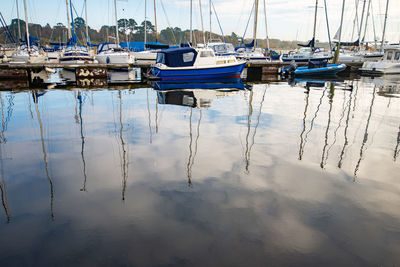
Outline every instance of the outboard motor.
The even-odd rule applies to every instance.
[[[290,66],[285,70],[285,74],[286,76],[293,75],[298,66],[294,61],[292,62],[291,62]]]

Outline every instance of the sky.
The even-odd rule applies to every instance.
[[[284,40],[308,40],[312,38],[314,15],[315,0],[266,0],[266,13],[269,37]],[[247,23],[255,0],[212,0],[224,34],[229,36],[233,31],[240,36],[244,35]],[[157,18],[159,31],[169,26],[190,29],[190,0],[155,0],[157,9]],[[29,22],[54,25],[59,22],[67,24],[65,0],[27,0]],[[114,0],[87,0],[88,10],[88,22],[91,28],[98,29],[103,25],[113,25],[114,21]],[[371,0],[371,14],[368,19],[368,24],[366,34],[366,40],[374,40],[374,25],[377,39],[381,40],[386,3],[386,0]],[[356,11],[356,3],[359,2],[358,15],[360,20],[364,0],[347,0],[345,6],[342,40],[354,42],[357,38],[357,30],[353,31],[354,20]],[[139,23],[145,19],[145,0],[117,0],[118,18],[133,18]],[[400,0],[389,0],[389,6],[388,19],[385,39],[394,42],[400,42]],[[338,0],[326,0],[331,36],[334,36],[340,24],[342,1]],[[201,30],[200,1],[201,3],[205,30],[209,30],[209,9],[208,0],[193,0],[193,28]],[[2,0],[0,11],[7,22],[16,17],[16,1],[19,1],[19,11],[21,19],[24,19],[23,0]],[[324,0],[319,0],[318,9],[316,38],[321,41],[327,41],[328,37],[324,4]],[[257,34],[257,38],[266,38],[266,32],[264,10],[264,0],[259,0],[259,16]],[[154,1],[147,0],[147,18],[154,23]],[[84,16],[84,0],[71,0],[78,14]],[[214,11],[212,17],[212,32],[221,33]],[[252,16],[245,37],[252,37],[254,21]],[[368,5],[368,0],[366,0],[366,9]]]

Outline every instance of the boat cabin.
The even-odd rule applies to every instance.
[[[125,49],[121,47],[121,46],[114,43],[101,43],[99,46],[97,53],[100,54],[101,52],[110,51],[118,52],[121,51],[125,51]]]
[[[385,54],[383,60],[388,61],[393,61],[400,62],[400,49],[387,49],[386,51],[385,49]]]

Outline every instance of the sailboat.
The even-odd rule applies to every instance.
[[[261,48],[257,48],[257,34],[258,14],[258,10],[259,0],[255,0],[254,5],[254,24],[253,37],[253,41],[249,44],[245,44],[245,46],[241,47],[236,50],[239,54],[236,57],[240,59],[244,59],[248,61],[263,60],[263,61],[267,60],[267,58],[264,54],[262,49]]]
[[[37,44],[31,43],[31,39],[29,33],[29,27],[26,0],[24,0],[25,21],[26,31],[26,42],[20,45],[16,51],[12,54],[11,58],[10,63],[41,63],[47,61],[47,57],[41,54],[39,47]],[[18,6],[18,1],[17,4]]]
[[[97,54],[95,58],[99,63],[106,64],[134,64],[135,60],[134,56],[130,54],[128,50],[121,47],[119,40],[118,22],[117,11],[117,0],[114,0],[115,15],[116,41],[115,43],[104,43],[100,44],[98,50]]]
[[[70,39],[65,50],[62,54],[60,58],[60,63],[65,64],[75,64],[94,63],[94,57],[90,55],[87,46],[77,45],[77,37],[75,33],[75,29],[72,8],[72,0],[69,0],[69,10],[71,15],[72,27],[72,35],[71,32],[68,8],[68,0],[66,1],[67,9],[68,31],[68,35]]]
[[[282,62],[302,62],[317,61],[321,62],[325,61],[326,62],[334,57],[331,52],[326,52],[323,48],[315,47],[315,43],[317,16],[318,0],[316,0],[315,8],[314,23],[313,34],[313,38],[306,44],[298,44],[301,48],[296,52],[291,52],[282,55]]]
[[[151,69],[152,76],[162,80],[196,80],[222,78],[239,78],[245,66],[246,62],[237,60],[235,56],[216,56],[214,52],[211,48],[196,48],[190,47],[172,48],[159,51],[157,54],[156,64]],[[193,40],[192,31],[190,33],[190,40]],[[192,21],[189,22],[192,26]],[[190,11],[192,14],[192,9]],[[192,20],[192,15],[190,17]]]

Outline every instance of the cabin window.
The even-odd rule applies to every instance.
[[[194,53],[192,52],[187,52],[189,53],[185,53],[181,56],[183,56],[183,62],[187,63],[188,62],[192,62],[194,58]]]
[[[400,60],[400,52],[396,52],[395,55],[394,60]]]
[[[214,56],[212,52],[210,51],[201,51],[200,56],[201,57],[213,57]]]
[[[156,63],[166,64],[165,63],[165,57],[164,53],[157,53]]]
[[[386,58],[387,60],[391,60],[392,58],[393,53],[394,52],[390,51],[388,52],[387,53],[387,57]]]

